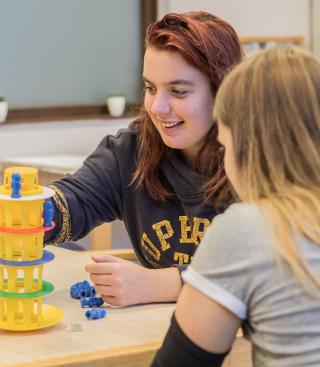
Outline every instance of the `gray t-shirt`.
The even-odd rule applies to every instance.
[[[297,282],[289,266],[284,261],[279,265],[275,259],[270,228],[261,208],[252,204],[241,203],[232,205],[224,214],[215,217],[194,257],[190,267],[182,274],[183,280],[229,310],[243,320],[244,335],[253,343],[253,360],[255,366],[292,367],[320,366],[320,298],[311,298]],[[296,243],[316,273],[320,276],[320,247],[302,237]]]

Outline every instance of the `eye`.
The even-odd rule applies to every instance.
[[[185,97],[189,92],[190,91],[185,90],[171,89],[171,93],[175,96],[179,98]]]
[[[157,89],[153,86],[149,84],[145,84],[144,89],[144,90],[150,94],[155,94],[156,90]]]

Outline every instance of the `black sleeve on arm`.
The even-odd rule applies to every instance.
[[[52,199],[55,209],[55,216],[56,228],[45,236],[45,244],[57,244],[72,240],[77,240],[83,237],[96,226],[105,222],[110,222],[116,219],[121,219],[122,196],[119,172],[118,161],[113,149],[113,142],[118,137],[108,136],[102,140],[96,149],[84,162],[81,168],[71,175],[67,175],[50,186],[55,191],[55,195]]]
[[[221,354],[216,354],[208,352],[199,347],[190,340],[183,332],[176,320],[175,315],[172,316],[171,325],[168,331],[162,346],[158,351],[150,367],[217,367],[221,366],[225,357],[229,352]]]
[[[62,213],[64,213],[68,210],[66,202],[61,198],[57,192],[51,199],[51,201],[54,206],[54,215],[53,220],[56,226],[51,230],[44,233],[44,245],[51,244],[59,244],[64,242],[70,239],[70,230],[71,226],[70,223],[64,223],[66,222],[70,222],[68,216],[64,217]],[[52,189],[55,187],[48,186]]]

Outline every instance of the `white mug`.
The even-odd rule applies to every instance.
[[[108,97],[106,101],[107,103],[108,109],[111,116],[118,117],[122,115],[123,115],[125,108],[126,101],[125,96],[119,96],[112,96]]]
[[[8,111],[8,102],[6,101],[0,101],[0,123],[3,123],[6,119]]]

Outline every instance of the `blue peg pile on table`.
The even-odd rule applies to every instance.
[[[94,297],[90,297],[88,298],[83,298],[80,300],[82,308],[87,307],[101,307],[104,302],[102,298]]]
[[[106,314],[106,310],[102,308],[93,308],[90,310],[86,311],[85,315],[89,321],[90,320],[104,318]]]
[[[104,302],[102,298],[96,297],[96,292],[93,286],[91,286],[89,282],[85,280],[86,281],[78,282],[71,286],[70,290],[70,294],[72,298],[76,299],[80,299],[81,307],[92,307],[91,310],[86,311],[85,315],[89,321],[90,320],[104,318],[106,315],[106,310],[98,307],[103,305]]]

